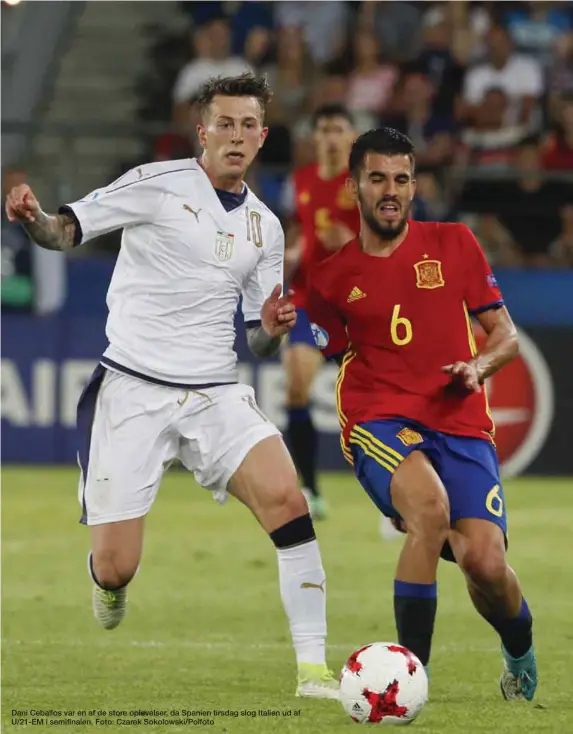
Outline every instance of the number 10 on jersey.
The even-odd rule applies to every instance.
[[[259,212],[246,208],[247,232],[247,241],[252,242],[259,248],[263,246],[263,242],[261,222],[261,216]]]

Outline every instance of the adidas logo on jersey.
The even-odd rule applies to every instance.
[[[352,289],[349,295],[348,294],[347,302],[350,303],[366,297],[365,293],[361,291],[361,289],[355,286]]]

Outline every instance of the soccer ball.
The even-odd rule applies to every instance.
[[[407,648],[394,643],[376,642],[358,649],[349,657],[340,674],[340,685],[339,698],[345,711],[356,723],[367,724],[403,725],[411,723],[418,715],[427,701],[428,693],[428,679],[424,668],[419,659]]]

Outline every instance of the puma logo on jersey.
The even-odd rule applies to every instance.
[[[352,289],[349,295],[348,294],[347,302],[350,303],[366,297],[366,294],[359,288],[355,286]]]
[[[197,222],[198,224],[199,220],[199,213],[203,210],[201,209],[195,210],[190,207],[189,205],[185,204],[184,203],[183,208],[183,209],[189,212],[194,215]]]
[[[305,582],[301,583],[300,587],[301,589],[308,588],[315,588],[321,590],[324,594],[324,585],[326,580],[322,580],[324,581],[319,584],[318,584],[310,582]]]

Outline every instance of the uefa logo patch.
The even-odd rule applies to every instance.
[[[322,350],[326,348],[329,342],[329,336],[327,332],[315,323],[311,323],[311,329],[314,340],[317,347]]]

